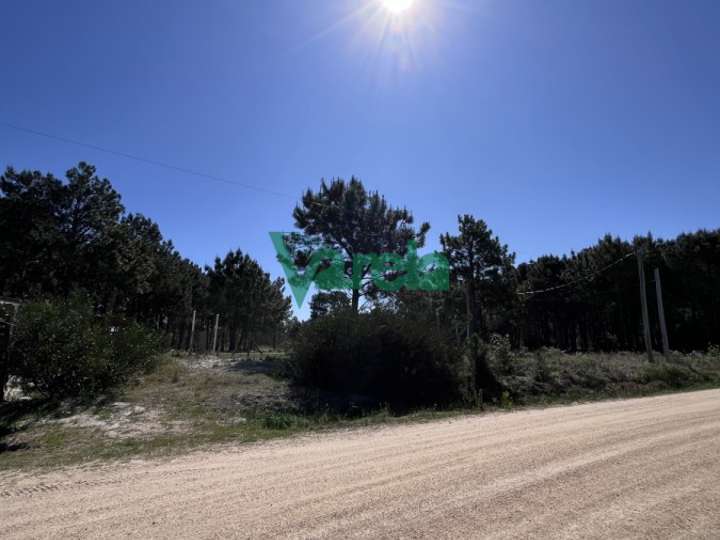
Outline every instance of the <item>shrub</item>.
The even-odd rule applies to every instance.
[[[309,424],[306,418],[295,415],[280,412],[262,416],[262,426],[267,429],[276,430],[287,430],[300,427],[305,427]]]
[[[502,392],[501,397],[500,404],[501,402],[501,407],[508,410],[512,409],[513,405],[513,401],[511,397],[510,392],[506,390]]]
[[[493,334],[490,338],[488,349],[491,365],[495,369],[502,375],[511,375],[515,372],[514,357],[509,336],[505,336],[497,334]]]
[[[644,373],[645,383],[656,382],[661,382],[672,388],[681,388],[698,382],[702,382],[702,378],[687,368],[679,365],[675,365],[664,363],[659,363],[655,364],[650,364],[645,367]]]
[[[437,329],[420,326],[396,314],[381,309],[368,313],[339,312],[304,323],[293,342],[293,352],[290,360],[293,374],[298,382],[338,394],[347,401],[352,398],[377,405],[385,403],[396,409],[424,405],[447,404],[461,399],[464,381],[462,375],[462,351],[451,345],[449,340]]]
[[[26,389],[36,391],[50,398],[81,397],[91,397],[125,382],[134,374],[149,368],[157,351],[158,341],[154,335],[136,323],[129,323],[121,319],[110,321],[96,317],[89,303],[81,297],[74,297],[68,300],[35,302],[23,305],[19,311],[9,353],[11,373],[21,378]]]
[[[547,361],[545,351],[541,350],[537,350],[534,355],[536,367],[535,372],[535,379],[538,383],[547,384],[553,382],[553,376]]]
[[[470,386],[471,396],[471,401],[474,401],[478,391],[482,391],[482,398],[496,399],[500,394],[502,387],[495,374],[491,368],[489,359],[490,353],[490,347],[484,342],[480,338],[477,334],[474,334],[465,341],[465,353],[469,361],[472,381]]]

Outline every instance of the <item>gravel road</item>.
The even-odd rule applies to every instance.
[[[687,537],[720,538],[720,389],[667,396],[463,417],[444,421],[332,433],[197,453],[172,460],[127,463],[85,468],[70,468],[42,474],[4,473],[0,476],[0,538],[74,537],[203,538],[348,537],[391,538],[528,537],[582,538],[654,537]]]

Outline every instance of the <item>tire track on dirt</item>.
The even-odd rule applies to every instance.
[[[635,532],[643,527],[713,536],[720,526],[718,513],[700,511],[720,500],[718,445],[720,438],[720,390],[458,418],[428,423],[334,433],[194,454],[173,460],[101,467],[95,470],[67,469],[48,474],[3,474],[0,478],[0,537],[117,536],[170,538],[180,536],[292,537],[505,536],[547,536],[548,530],[567,536],[592,536],[596,530],[609,537]],[[626,526],[621,518],[605,524],[599,516],[620,514],[620,501],[634,511]],[[695,493],[693,503],[674,494],[680,493]]]

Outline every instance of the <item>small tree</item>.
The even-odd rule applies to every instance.
[[[95,315],[90,303],[84,297],[74,296],[67,300],[52,302],[43,301],[25,304],[20,308],[9,351],[9,374],[19,376],[27,389],[55,399],[80,396],[91,397],[128,381],[133,374],[149,368],[158,349],[158,343],[155,336],[136,323],[129,322],[116,318],[112,321],[99,318]]]
[[[466,337],[479,333],[485,340],[488,334],[485,322],[485,309],[488,298],[499,299],[504,294],[506,300],[510,300],[512,293],[512,278],[514,257],[487,226],[485,222],[470,215],[458,216],[459,234],[455,236],[446,233],[440,237],[443,248],[450,264],[452,280],[463,285],[466,303]]]

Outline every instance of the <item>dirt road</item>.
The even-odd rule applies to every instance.
[[[3,474],[0,478],[0,538],[60,537],[245,537],[262,538],[285,537],[419,537],[438,538],[483,537],[720,537],[720,391],[714,390],[668,396],[458,418],[453,420],[329,434],[194,454],[170,461],[122,464],[92,469],[67,469],[43,475]]]

